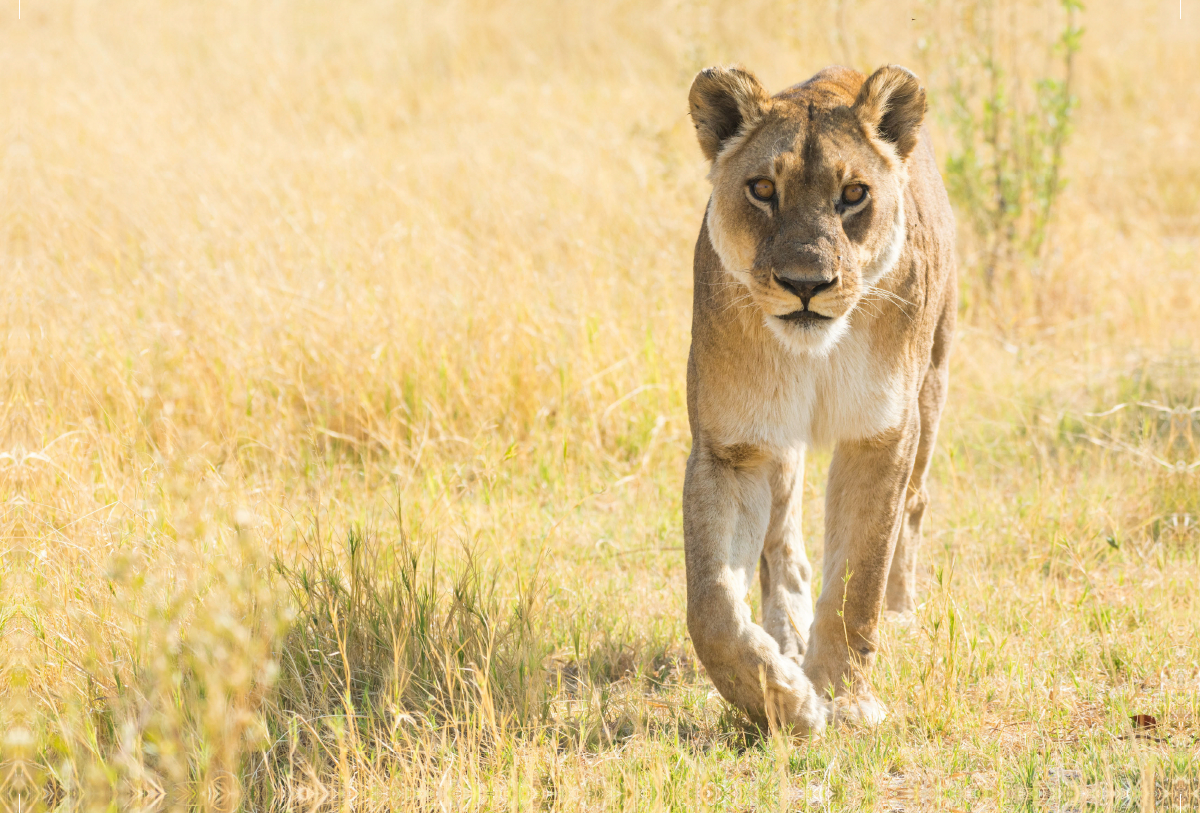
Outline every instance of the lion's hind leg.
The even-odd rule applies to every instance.
[[[944,314],[937,333],[930,364],[918,395],[918,410],[920,425],[920,435],[913,469],[907,489],[904,515],[890,567],[886,591],[886,609],[889,614],[896,614],[901,621],[911,619],[917,607],[916,588],[917,555],[920,544],[923,519],[929,500],[926,482],[931,458],[936,441],[940,417],[945,404],[948,386],[948,353],[953,321]]]

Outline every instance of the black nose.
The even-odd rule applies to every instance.
[[[809,301],[818,294],[837,285],[838,277],[826,280],[820,279],[786,278],[775,274],[775,280],[781,287],[790,292],[802,300],[803,305],[807,308]]]

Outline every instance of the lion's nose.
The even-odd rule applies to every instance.
[[[801,299],[803,305],[807,308],[810,300],[818,294],[836,286],[838,282],[838,276],[831,279],[810,279],[791,277],[786,277],[776,274],[775,281],[783,288]]]

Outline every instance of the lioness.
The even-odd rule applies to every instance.
[[[686,392],[693,441],[683,493],[689,631],[698,655],[721,694],[760,724],[774,723],[799,732],[817,732],[834,716],[874,723],[885,715],[868,684],[882,608],[908,614],[914,610],[916,552],[927,499],[925,480],[948,382],[948,355],[956,317],[955,225],[927,134],[922,128],[926,95],[918,79],[903,67],[885,66],[869,77],[840,66],[826,69],[805,82],[770,97],[753,74],[740,68],[706,68],[695,79],[688,99],[700,146],[711,165],[712,192],[694,254],[694,310]],[[803,456],[806,446],[835,445],[827,491],[823,588],[814,612],[801,529]],[[760,568],[763,626],[754,623],[746,601],[757,561]]]

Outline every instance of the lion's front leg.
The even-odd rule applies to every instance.
[[[760,568],[762,590],[763,626],[779,644],[782,654],[801,662],[805,653],[813,615],[811,588],[811,567],[806,556],[801,528],[804,452],[802,447],[782,453],[770,475],[772,501],[769,524],[765,538]]]
[[[683,506],[687,576],[688,628],[697,653],[721,695],[761,725],[774,723],[802,734],[821,730],[825,723],[825,707],[798,662],[783,656],[776,640],[752,620],[750,608],[746,602],[767,529],[771,508],[771,491],[768,466],[761,462],[720,460],[701,444],[696,444],[688,463]]]
[[[823,583],[804,667],[816,690],[826,696],[831,693],[844,698],[835,705],[841,715],[871,723],[881,720],[885,712],[872,695],[867,679],[878,645],[878,626],[890,567],[905,504],[905,495],[915,456],[919,424],[915,409],[900,427],[879,438],[857,442],[842,442],[837,446],[831,464],[827,493]]]

